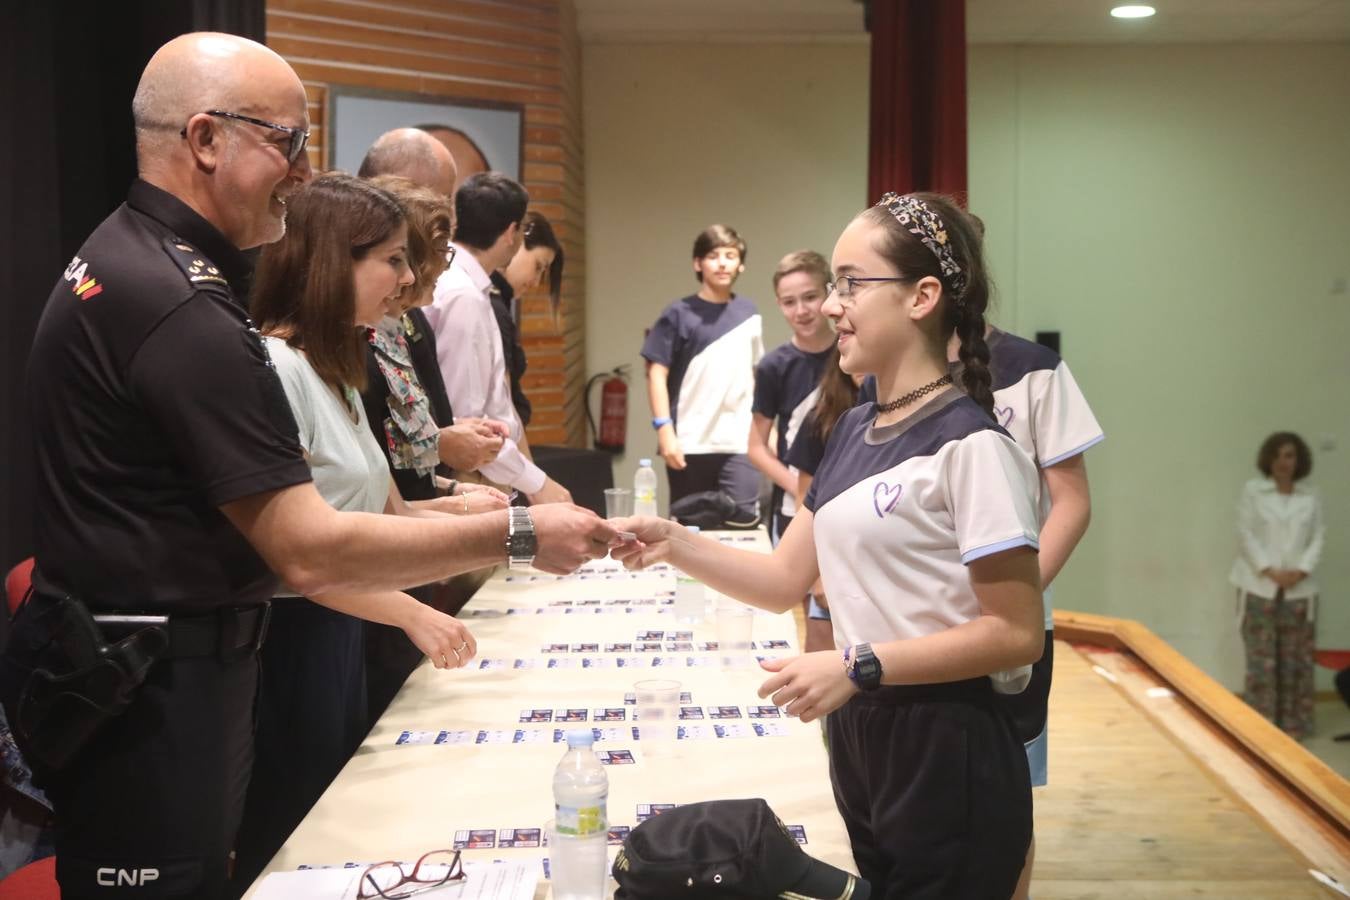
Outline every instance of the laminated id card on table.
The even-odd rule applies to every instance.
[[[420,900],[533,900],[540,873],[539,861],[531,859],[508,862],[464,862],[465,879],[417,894]],[[366,866],[350,868],[309,869],[268,874],[259,884],[252,900],[356,900],[360,881]],[[406,871],[412,871],[410,862]]]

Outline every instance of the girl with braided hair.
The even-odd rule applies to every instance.
[[[1003,698],[1012,712],[1027,753],[1033,788],[1048,783],[1048,702],[1052,681],[1054,654],[1053,613],[1050,588],[1089,526],[1092,507],[1084,452],[1104,439],[1103,431],[1065,361],[1052,349],[986,324],[984,336],[989,355],[995,418],[1036,464],[1040,472],[1039,510],[1041,518],[1039,563],[1044,595],[1044,654],[1034,665],[1027,689]],[[949,370],[960,380],[962,335],[959,326],[954,328],[948,343]],[[857,397],[861,403],[877,401],[875,377],[866,378]],[[1034,855],[1034,844],[1023,876],[1029,883]],[[969,216],[982,238],[983,226],[975,216]]]
[[[990,291],[975,221],[947,199],[928,194],[890,195],[849,223],[835,246],[832,265],[836,278],[822,311],[835,322],[841,369],[850,374],[875,374],[882,401],[852,408],[837,421],[805,502],[771,556],[736,550],[665,521],[638,517],[615,524],[638,537],[613,553],[632,569],[666,560],[725,594],[768,610],[785,612],[819,575],[830,598],[835,649],[768,661],[760,694],[806,722],[828,714],[832,783],[859,870],[879,900],[1003,900],[1014,895],[1031,839],[1032,807],[1027,759],[1002,691],[1017,690],[1043,649],[1043,619],[1038,560],[1037,470],[995,420],[984,315]],[[947,339],[959,335],[961,389],[953,385],[946,358]]]

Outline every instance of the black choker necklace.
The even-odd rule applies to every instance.
[[[908,393],[897,399],[884,404],[877,404],[878,413],[888,413],[902,408],[912,403],[945,385],[951,384],[953,380],[951,374],[946,374],[934,381],[924,385]]]

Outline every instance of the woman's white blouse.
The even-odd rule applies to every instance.
[[[1277,595],[1279,588],[1272,580],[1258,573],[1267,568],[1305,571],[1309,576],[1284,593],[1287,599],[1308,599],[1316,596],[1320,590],[1314,576],[1323,549],[1324,531],[1320,500],[1312,489],[1295,484],[1292,494],[1280,494],[1274,481],[1267,477],[1250,480],[1245,486],[1238,504],[1238,554],[1230,572],[1229,581],[1244,592],[1269,599]]]
[[[355,416],[349,414],[347,406],[313,369],[304,354],[277,338],[265,337],[265,343],[283,386],[297,425],[299,441],[312,471],[314,486],[329,505],[340,511],[383,513],[389,498],[391,477],[385,457],[368,426],[363,405],[354,393],[351,408]],[[284,586],[276,596],[288,597],[296,595]]]

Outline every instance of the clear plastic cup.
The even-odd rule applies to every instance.
[[[605,489],[606,518],[624,518],[633,515],[633,494],[631,489],[622,488]]]
[[[716,610],[716,632],[720,658],[723,666],[727,668],[747,667],[751,661],[751,648],[754,612],[751,607],[728,598],[721,598]]]
[[[680,682],[668,679],[647,679],[634,683],[635,712],[641,750],[647,754],[659,754],[671,750],[676,739],[679,716]]]

